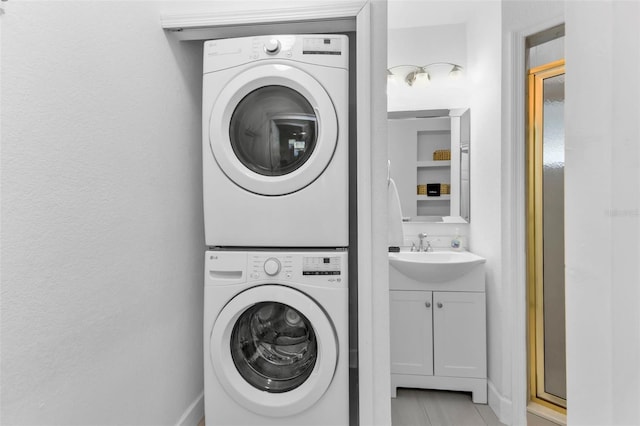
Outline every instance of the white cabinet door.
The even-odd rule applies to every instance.
[[[485,293],[457,292],[433,292],[434,351],[434,368],[436,376],[486,378],[486,316]]]
[[[402,374],[433,375],[433,351],[432,340],[433,336],[432,321],[432,313],[433,309],[432,292],[428,291],[390,291],[390,312],[391,373]]]

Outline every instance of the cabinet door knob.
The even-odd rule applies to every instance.
[[[438,308],[442,308],[443,306],[444,305],[440,302],[438,302],[437,305]]]
[[[428,301],[426,302],[425,303],[426,308],[430,308],[431,306],[431,302]]]

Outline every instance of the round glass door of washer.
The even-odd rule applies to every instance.
[[[338,353],[337,338],[333,325],[322,308],[306,294],[286,286],[274,285],[261,285],[247,290],[237,295],[222,309],[213,326],[209,346],[212,364],[218,380],[227,392],[237,403],[258,414],[276,417],[289,416],[307,409],[319,400],[329,387],[336,370]]]
[[[296,388],[306,381],[313,370],[317,357],[317,340],[312,326],[305,316],[290,306],[275,302],[261,302],[248,309],[240,316],[233,329],[231,337],[230,348],[235,367],[240,374],[246,381],[257,389],[272,393],[288,392]]]
[[[317,179],[329,165],[337,146],[338,126],[335,108],[328,94],[319,82],[304,71],[288,65],[269,64],[247,69],[230,80],[222,89],[213,106],[209,126],[209,141],[212,153],[217,163],[226,176],[243,189],[257,194],[270,196],[285,195],[301,190]]]

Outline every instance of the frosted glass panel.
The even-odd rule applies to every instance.
[[[564,88],[565,75],[559,75],[544,80],[543,93],[544,98],[543,111],[543,261],[544,266],[543,279],[544,313],[545,391],[566,400],[565,326],[564,237]]]

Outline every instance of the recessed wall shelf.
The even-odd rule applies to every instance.
[[[445,194],[443,195],[437,196],[417,195],[416,197],[417,201],[450,201],[451,199],[451,195]]]
[[[451,165],[451,161],[449,160],[440,160],[438,161],[417,161],[416,165],[418,166],[416,167],[450,167]]]
[[[390,164],[390,174],[397,185],[403,215],[413,221],[431,221],[431,217],[462,217],[467,223],[469,219],[469,127],[469,109],[452,109],[447,110],[388,112],[388,149]],[[441,184],[441,196],[426,196],[424,185]]]

